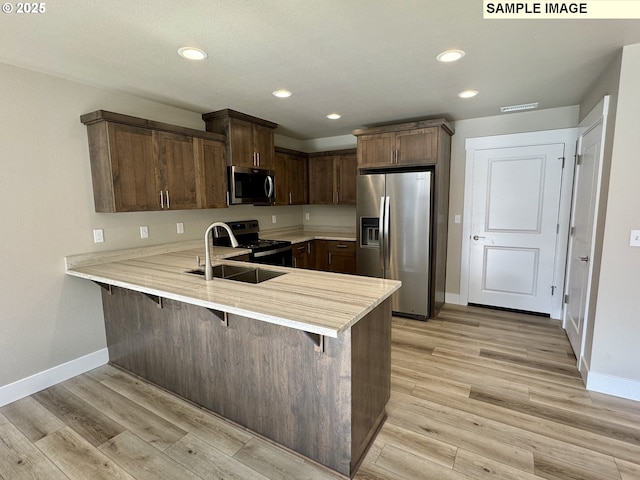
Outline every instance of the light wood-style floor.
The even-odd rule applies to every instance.
[[[360,480],[459,479],[640,480],[640,403],[585,391],[566,337],[557,322],[545,318],[477,308],[447,307],[439,318],[425,323],[396,318],[393,325],[392,391],[387,420],[355,478]],[[6,406],[0,409],[0,480],[43,479],[155,479],[295,480],[339,478],[332,474],[108,365]]]

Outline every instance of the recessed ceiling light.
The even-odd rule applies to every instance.
[[[536,103],[532,103],[516,105],[500,107],[500,111],[503,113],[533,109],[537,108],[538,106],[538,102],[534,102]]]
[[[465,56],[465,52],[461,50],[448,50],[441,53],[436,57],[437,61],[445,63],[454,62],[460,59]]]
[[[287,98],[292,96],[292,92],[288,90],[284,89],[280,89],[273,92],[271,94],[279,98]]]
[[[337,113],[331,113],[326,116],[327,118],[332,120],[336,120],[341,118],[341,115]]]
[[[476,96],[479,92],[476,90],[465,90],[457,94],[461,98],[471,98]]]
[[[194,47],[183,47],[178,50],[178,54],[184,58],[191,60],[203,60],[207,58],[208,54],[202,50],[198,48]]]

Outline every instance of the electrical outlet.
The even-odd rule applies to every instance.
[[[272,215],[272,223],[276,224],[275,223],[277,222],[276,215]]]
[[[639,247],[640,247],[640,230],[631,230],[630,239],[630,246]]]
[[[145,239],[149,237],[149,231],[147,226],[141,226],[140,229],[140,237],[143,239]]]
[[[177,225],[177,234],[183,234],[184,232],[184,224],[182,222],[178,222]]]
[[[104,242],[104,234],[103,229],[94,229],[93,231],[94,243],[100,243]]]
[[[305,220],[310,220],[310,213],[306,212],[308,213],[305,213]]]

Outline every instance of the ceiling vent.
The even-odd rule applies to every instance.
[[[518,111],[534,109],[538,107],[538,102],[534,102],[536,103],[531,103],[516,105],[500,107],[500,111],[503,113],[515,112]]]

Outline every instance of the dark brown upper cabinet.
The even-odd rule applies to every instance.
[[[227,165],[272,169],[275,167],[274,152],[274,131],[278,124],[229,109],[202,114],[202,118],[205,122],[207,131],[225,135],[227,139]]]
[[[449,143],[453,130],[449,123],[443,119],[436,119],[357,130],[352,133],[358,138],[358,168],[362,169],[382,167],[392,167],[430,165],[436,165],[448,151],[442,147]]]
[[[81,116],[81,121],[87,126],[95,207],[96,212],[122,212],[225,207],[227,186],[224,136],[100,110]]]
[[[275,172],[276,194],[275,205],[301,205],[308,204],[308,161],[306,153],[300,152],[279,147],[275,147]]]
[[[357,168],[356,153],[355,149],[313,153],[309,154],[309,203],[330,205],[343,204],[356,204],[356,182]]]

